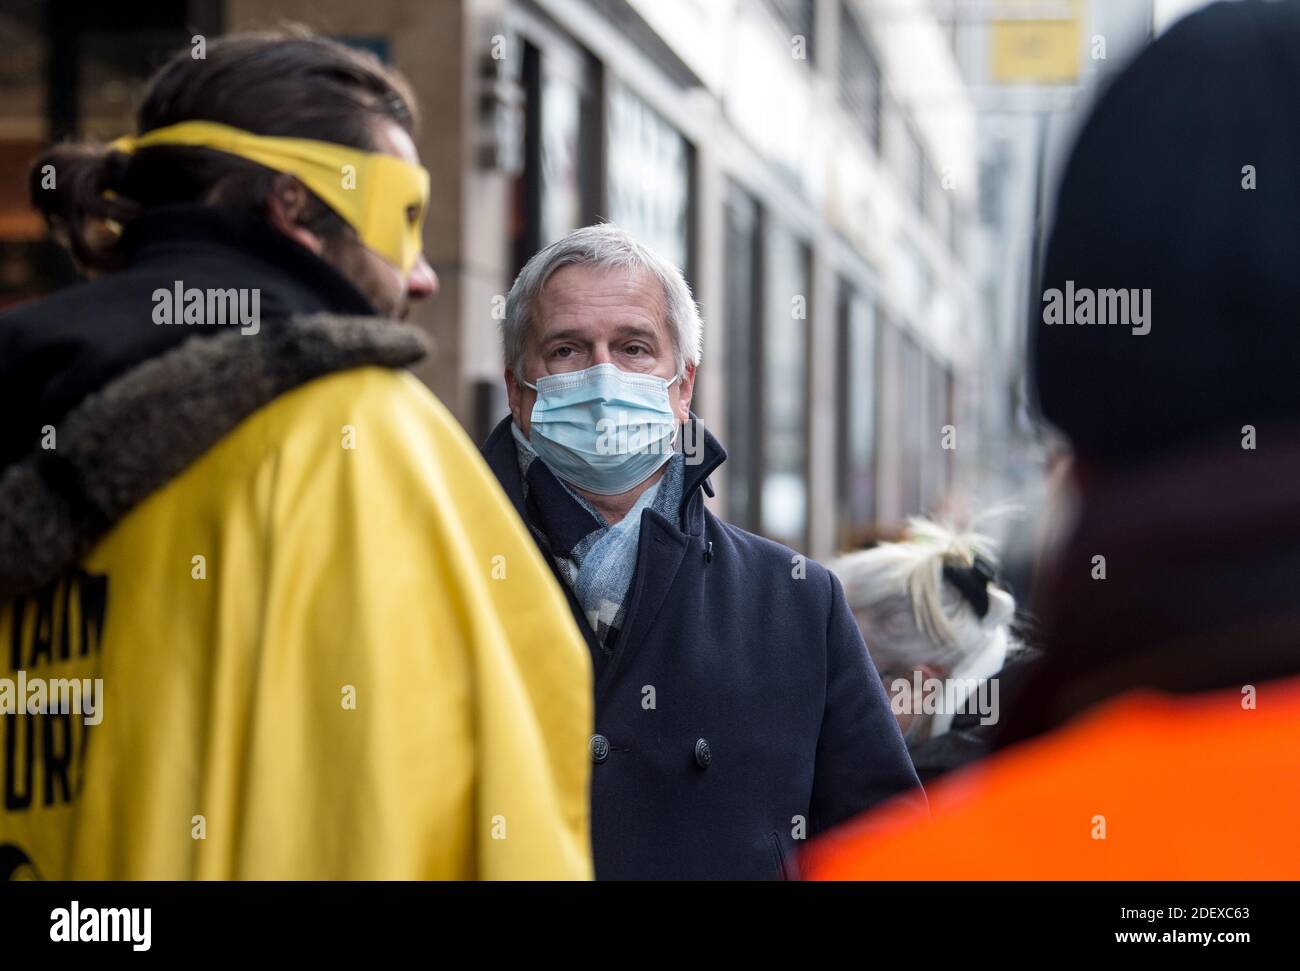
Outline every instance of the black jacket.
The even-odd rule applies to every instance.
[[[887,700],[837,580],[825,569],[782,546],[722,522],[704,506],[708,475],[726,458],[719,444],[706,432],[703,463],[687,466],[680,515],[674,522],[650,510],[643,511],[637,562],[617,643],[607,661],[569,588],[564,587],[595,664],[595,735],[593,739],[592,838],[597,878],[774,878],[792,873],[797,843],[919,784]],[[482,451],[521,516],[528,520],[509,417],[493,431]]]
[[[923,784],[927,787],[944,775],[967,767],[987,757],[995,746],[1000,729],[1000,723],[983,724],[983,715],[977,712],[966,712],[953,715],[948,732],[929,738],[910,749],[912,761]],[[1016,652],[994,676],[998,681],[1000,711],[1015,711],[1025,684],[1034,676],[1041,656],[1038,650],[1030,648]]]
[[[182,205],[151,210],[129,223],[125,239],[127,267],[0,314],[0,522],[0,600],[34,593],[82,558],[113,525],[153,491],[162,488],[240,422],[283,393],[329,373],[371,365],[402,367],[421,359],[428,347],[416,329],[378,317],[369,301],[331,265],[249,213],[225,208]],[[155,290],[172,291],[177,284],[200,290],[256,289],[260,296],[257,335],[233,326],[155,323]]]
[[[139,364],[163,353],[195,336],[210,337],[228,328],[207,326],[160,326],[152,323],[153,292],[160,288],[170,291],[179,280],[186,288],[211,289],[244,288],[260,290],[260,317],[267,321],[325,312],[363,317],[377,313],[368,300],[331,265],[252,216],[236,210],[194,205],[163,207],[143,214],[127,227],[128,264],[123,270],[14,308],[0,317],[0,410],[6,417],[0,425],[0,470],[34,449],[44,425],[57,425],[74,405]]]

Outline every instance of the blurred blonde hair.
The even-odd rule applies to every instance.
[[[955,677],[988,677],[1000,669],[1011,643],[1008,627],[1016,609],[1013,595],[992,583],[988,584],[989,608],[983,619],[953,585],[945,581],[943,567],[971,568],[977,555],[996,564],[997,554],[992,539],[974,530],[964,530],[923,518],[911,518],[901,541],[882,543],[872,549],[841,555],[828,565],[842,582],[848,603],[863,626],[868,647],[882,673],[905,673],[924,666],[940,669]]]

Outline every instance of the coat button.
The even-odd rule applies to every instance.
[[[699,738],[695,744],[694,755],[696,761],[700,768],[707,768],[710,764],[712,759],[710,746],[707,740],[703,738]]]
[[[593,762],[597,763],[601,763],[605,761],[609,752],[609,743],[606,737],[600,734],[594,734],[591,738],[589,743],[590,751]]]

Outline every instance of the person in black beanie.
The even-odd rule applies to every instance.
[[[1300,136],[1294,123],[1300,89],[1300,2],[1217,3],[1181,22],[1150,48],[1106,92],[1082,132],[1064,175],[1044,267],[1041,291],[1149,290],[1144,335],[1133,326],[1030,323],[1030,364],[1042,415],[1071,441],[1080,513],[1071,538],[1046,570],[1040,609],[1049,654],[1039,682],[1006,727],[1003,745],[1045,731],[1105,697],[1136,686],[1186,692],[1228,688],[1300,673],[1300,406],[1300,328],[1295,327],[1300,261]]]
[[[1300,0],[1217,3],[1183,20],[1140,55],[1099,100],[1065,170],[1031,330],[1031,370],[1043,415],[1073,443],[1072,484],[1078,507],[1069,538],[1044,561],[1039,599],[1043,655],[1008,716],[997,754],[929,791],[932,819],[896,810],[846,828],[810,848],[802,870],[813,878],[1048,879],[1300,879],[1300,845],[1294,838],[1295,805],[1300,793],[1294,745],[1300,734],[1300,500],[1300,334],[1293,309],[1300,290],[1300,135],[1294,119],[1300,85]]]

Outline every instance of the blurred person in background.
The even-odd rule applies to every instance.
[[[1052,289],[1151,288],[1149,331],[1141,335],[1127,326],[1032,324],[1031,365],[1043,415],[1069,438],[1076,453],[1069,469],[1079,506],[1072,531],[1043,574],[1044,658],[1005,726],[1007,748],[973,771],[931,789],[932,820],[899,809],[864,818],[812,847],[805,864],[815,877],[1071,879],[1300,879],[1300,842],[1293,838],[1300,792],[1300,506],[1300,381],[1300,332],[1294,324],[1300,261],[1300,142],[1288,125],[1300,85],[1300,3],[1243,1],[1215,4],[1183,20],[1148,48],[1103,95],[1078,139],[1062,183],[1044,271],[1044,300]]]
[[[789,875],[798,842],[902,792],[919,795],[918,783],[886,697],[838,582],[825,568],[780,545],[723,522],[705,507],[710,475],[726,458],[722,447],[689,411],[703,338],[700,315],[681,272],[614,225],[582,228],[537,253],[522,270],[508,296],[503,332],[505,375],[510,411],[483,446],[487,459],[562,583],[595,665],[596,734],[591,738],[593,852],[597,878],[775,878]]]
[[[873,656],[918,773],[923,782],[982,758],[990,749],[991,740],[1007,704],[1012,682],[1019,682],[1030,665],[1031,653],[1016,641],[1010,630],[1016,607],[1013,595],[999,584],[995,568],[996,556],[989,538],[924,519],[912,519],[902,539],[838,557],[827,565],[842,583],[847,600]]]
[[[32,168],[31,198],[92,280],[0,317],[0,606],[0,696],[5,788],[0,815],[0,872],[57,878],[589,878],[586,740],[590,729],[589,662],[557,585],[478,454],[444,407],[404,368],[426,352],[420,332],[389,319],[437,288],[420,249],[429,180],[414,150],[415,104],[406,82],[370,55],[299,30],[214,39],[201,59],[182,51],[153,77],[138,114],[139,133],[109,145],[57,145]],[[102,688],[95,704],[58,712],[24,693],[49,679],[83,679]]]

